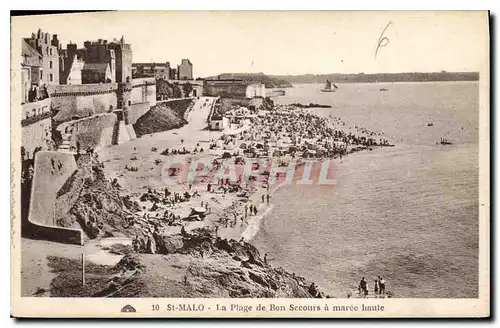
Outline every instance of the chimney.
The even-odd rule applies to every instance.
[[[64,67],[65,61],[63,57],[60,57],[59,64],[59,70],[63,72],[64,72],[65,68]]]
[[[59,48],[59,41],[57,37],[57,34],[54,34],[52,37],[51,44],[56,47]]]

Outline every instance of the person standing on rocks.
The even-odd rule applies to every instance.
[[[364,277],[363,276],[360,282],[358,287],[360,292],[362,296],[362,297],[366,297],[367,293],[368,295],[367,284]]]
[[[248,216],[248,206],[246,203],[245,208],[245,220]]]
[[[384,295],[385,297],[385,293],[386,283],[385,279],[381,278],[380,277],[379,284],[379,289],[380,287],[379,293],[380,295]]]

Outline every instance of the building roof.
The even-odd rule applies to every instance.
[[[26,58],[26,60],[22,63],[24,64],[32,66],[41,66],[40,60],[42,56],[39,52],[28,44],[25,39],[22,39],[22,56]]]
[[[108,69],[109,65],[108,63],[85,63],[83,67],[83,70],[89,70],[105,72]]]

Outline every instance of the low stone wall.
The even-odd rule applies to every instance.
[[[83,241],[83,232],[79,229],[75,229],[60,227],[55,225],[55,201],[58,192],[61,188],[77,169],[77,165],[74,156],[69,154],[52,151],[39,151],[35,156],[33,181],[30,200],[30,208],[27,222],[23,222],[23,234],[32,238],[41,239],[58,242],[76,244],[82,245]]]
[[[44,119],[23,127],[22,128],[22,135],[21,144],[24,148],[26,153],[31,159],[35,148],[39,147],[43,150],[49,150],[52,146],[52,122],[50,117]]]

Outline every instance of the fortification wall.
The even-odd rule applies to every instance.
[[[135,124],[138,119],[150,110],[151,107],[149,102],[145,102],[141,103],[138,103],[130,105],[126,110],[124,110],[125,123],[128,124]]]
[[[203,91],[203,95],[208,96],[233,97],[239,97],[243,98],[247,96],[247,89],[248,83],[244,82],[222,81],[207,81],[204,85]]]
[[[52,102],[52,110],[57,112],[53,119],[59,122],[63,122],[74,119],[76,117],[86,117],[101,113],[109,112],[110,108],[117,109],[117,83],[104,83],[102,84],[65,85],[58,85],[50,87],[49,90]]]
[[[63,134],[67,131],[71,131],[70,145],[76,149],[78,142],[82,150],[83,149],[91,148],[96,149],[111,145],[114,125],[117,119],[116,115],[113,113],[105,113],[77,120],[69,121],[59,125],[57,128]]]
[[[50,112],[51,108],[51,98],[47,98],[36,102],[26,103],[22,105],[22,119],[35,118],[33,117],[41,116],[45,114]]]
[[[34,172],[29,211],[28,220],[23,227],[24,233],[32,238],[41,239],[58,242],[76,244],[82,244],[83,240],[83,232],[79,229],[74,229],[59,227],[55,225],[55,202],[57,193],[65,183],[77,169],[77,165],[74,156],[69,154],[52,151],[41,151],[36,154],[34,165]]]
[[[22,138],[21,143],[25,150],[27,154],[31,159],[35,148],[39,147],[43,150],[49,150],[52,144],[52,125],[51,118],[49,117],[47,118],[28,125],[22,127]]]

